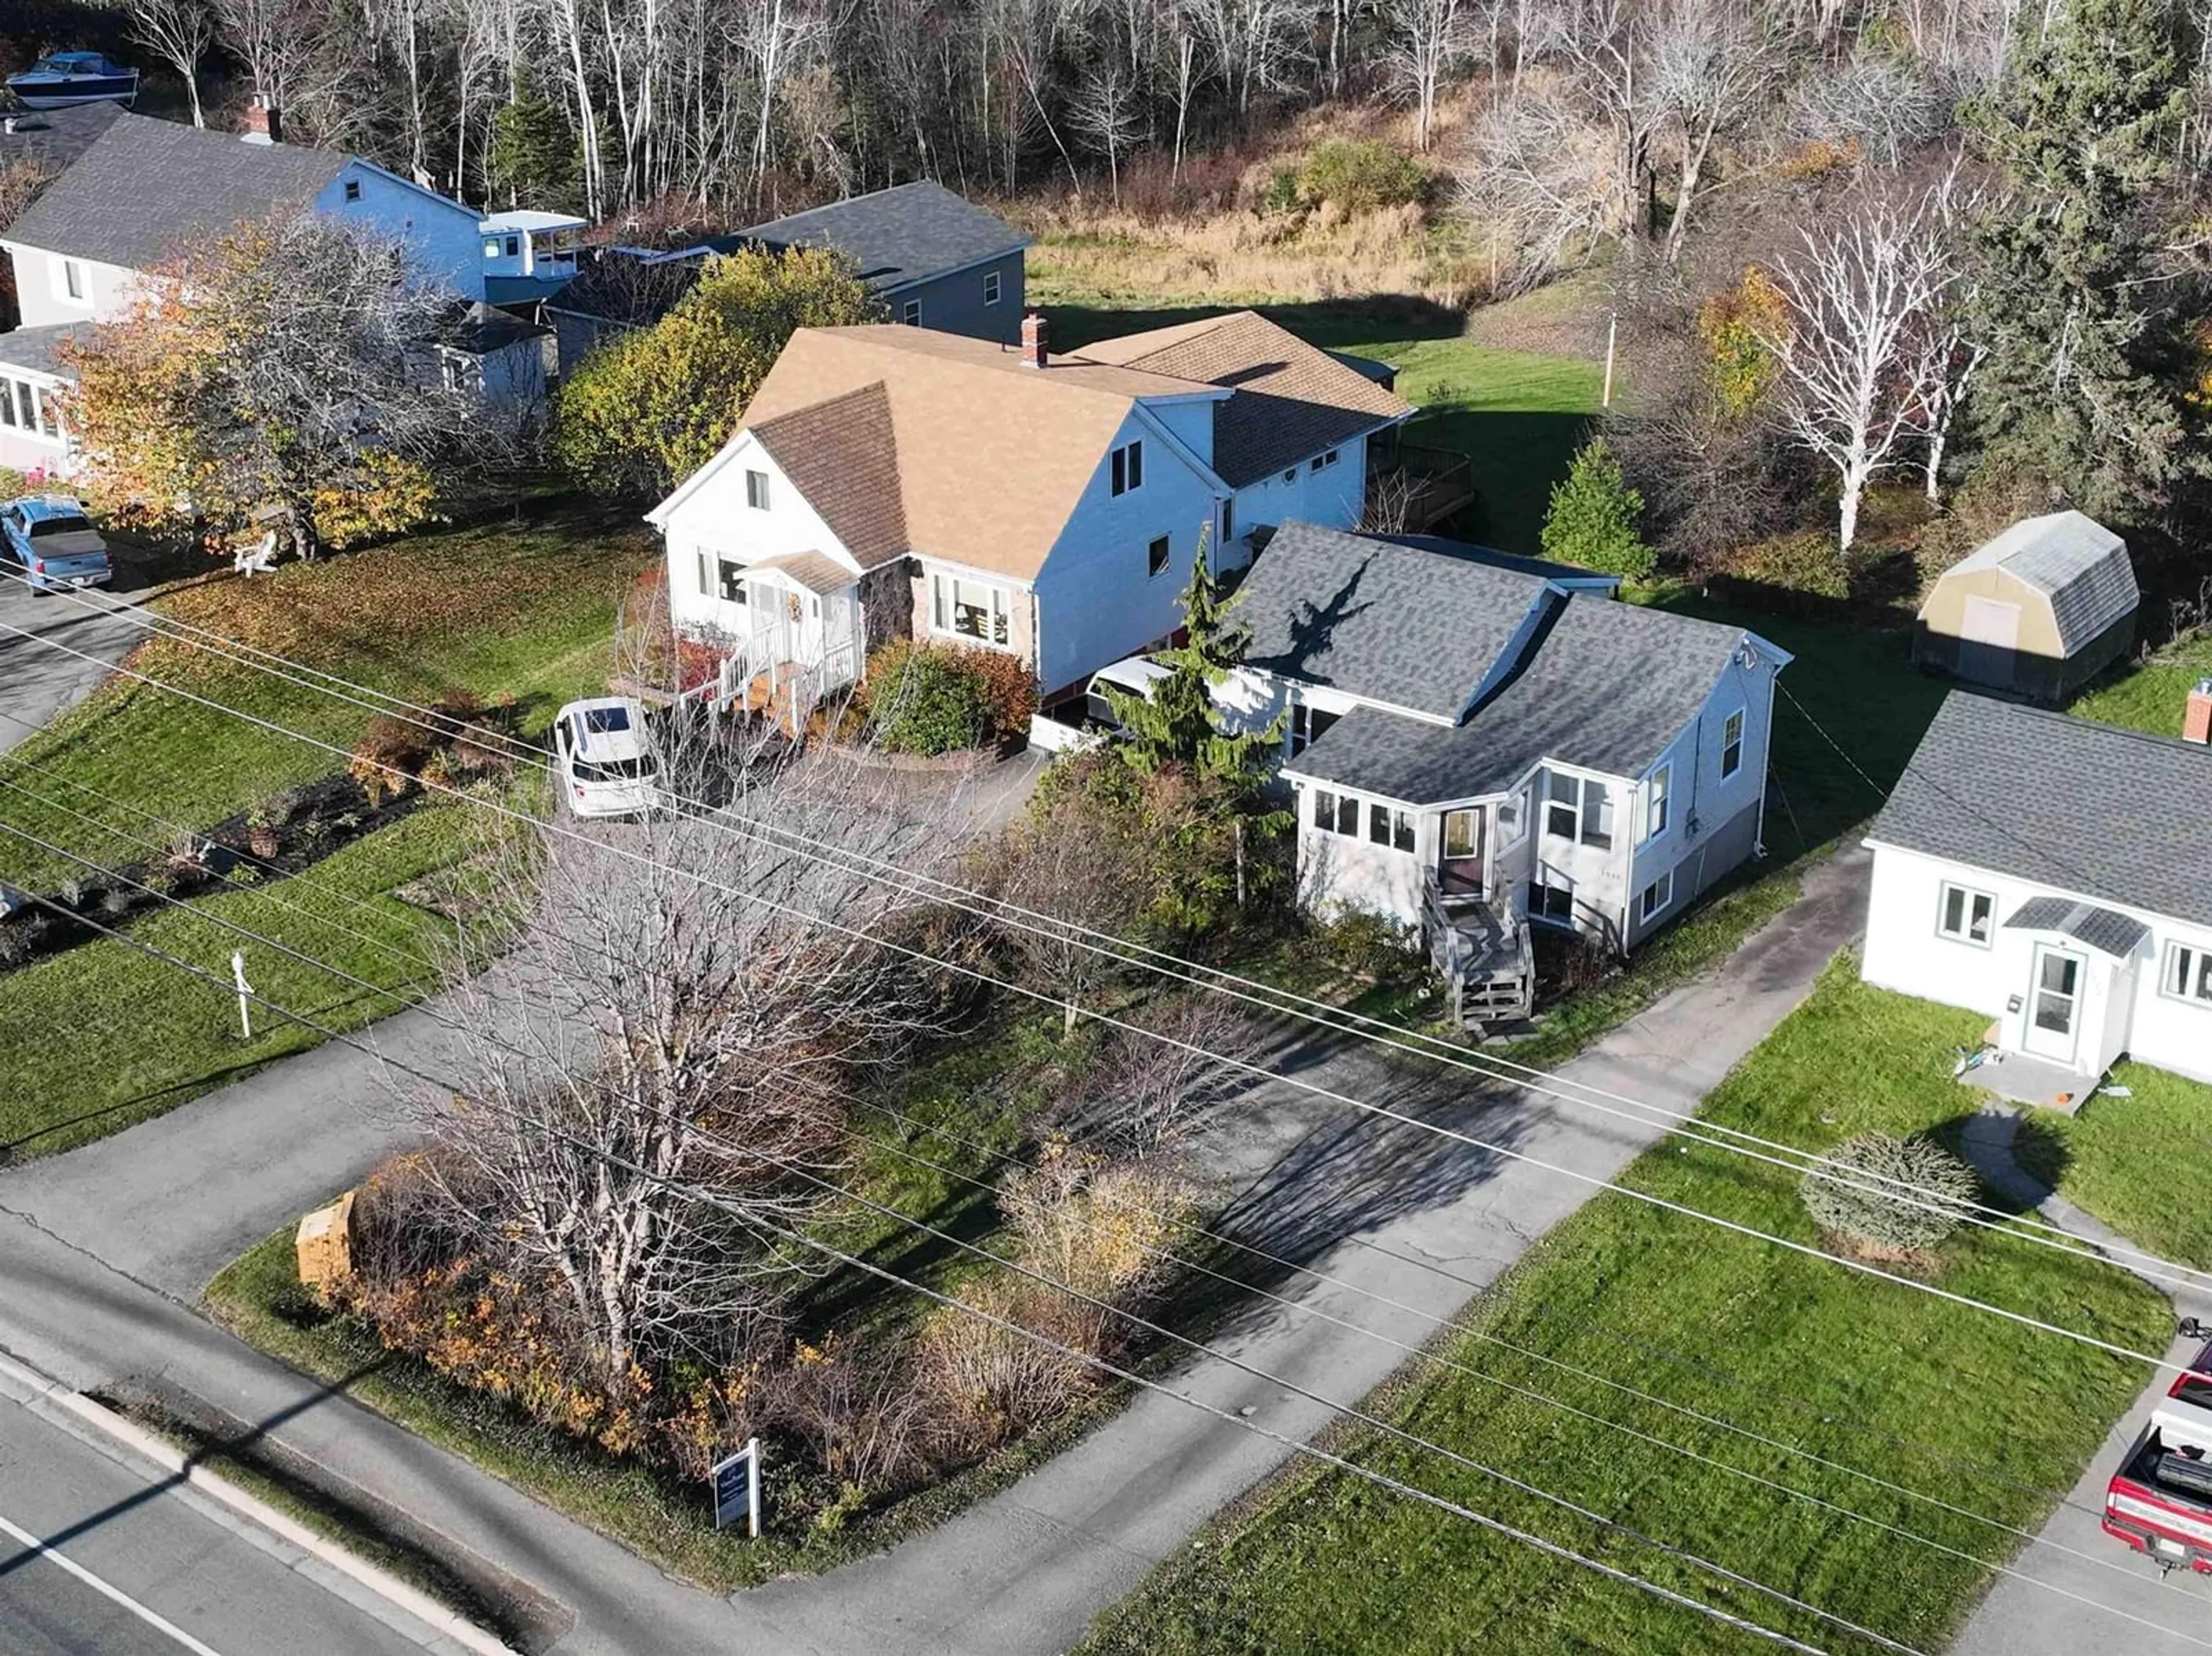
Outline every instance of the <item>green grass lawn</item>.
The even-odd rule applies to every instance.
[[[1469,1328],[2012,1525],[2033,1525],[2068,1488],[2148,1372],[2139,1366],[1617,1196],[1601,1196],[1553,1231],[1469,1313]],[[1694,1422],[1462,1332],[1436,1348],[1457,1363],[1693,1450],[1722,1465],[1695,1462],[1470,1376],[1417,1362],[1367,1404],[1402,1428],[1924,1650],[1941,1647],[1978,1595],[2014,1538]],[[1292,1469],[1215,1526],[1093,1632],[1089,1652],[1388,1652],[1643,1653],[1750,1648],[1750,1641],[1350,1476]],[[1709,1117],[1797,1143],[1826,1144],[1866,1128],[1906,1131],[1944,1125],[1969,1106],[1948,1070],[1962,1015],[1863,986],[1850,956],[1709,1101]],[[1942,1287],[2023,1311],[2059,1308],[2068,1325],[2138,1350],[2162,1349],[2171,1326],[2165,1301],[2131,1278],[1992,1233],[1966,1231],[1929,1265]],[[1837,1651],[1863,1643],[1739,1590],[1724,1592],[1664,1555],[1429,1453],[1354,1428],[1334,1445],[1364,1464]],[[1638,1159],[1627,1184],[1794,1240],[1816,1240],[1793,1183],[1776,1168],[1700,1148],[1665,1144]],[[1962,1559],[1750,1483],[1723,1466],[1746,1470],[1958,1549]]]
[[[458,689],[517,696],[525,731],[541,728],[562,701],[605,681],[617,597],[647,551],[643,537],[592,518],[557,516],[431,535],[247,581],[207,582],[155,599],[156,610],[373,688],[419,701]],[[0,1156],[50,1155],[168,1109],[266,1062],[315,1043],[316,1036],[268,1015],[250,1042],[240,1038],[234,998],[118,941],[100,941],[51,957],[0,979],[0,1047],[11,1084],[0,1093]],[[119,676],[15,750],[38,774],[0,762],[0,820],[109,867],[143,860],[167,841],[166,830],[66,785],[72,781],[170,821],[202,829],[246,809],[264,793],[343,769],[340,756]],[[228,977],[238,937],[202,917],[214,914],[320,957],[395,994],[372,993],[248,943],[249,975],[258,992],[342,1028],[368,1022],[422,992],[429,973],[420,955],[449,923],[391,894],[479,848],[486,816],[456,802],[434,803],[314,864],[303,876],[230,889],[132,922],[131,935]],[[348,749],[371,718],[368,710],[161,640],[141,645],[130,664],[150,677]],[[76,869],[66,861],[0,834],[0,877],[30,891],[50,891]]]
[[[2200,680],[2212,675],[2212,636],[2204,636],[2163,652],[2153,661],[2123,668],[2083,694],[2068,710],[2087,719],[2164,735],[2179,735],[2189,689]]]

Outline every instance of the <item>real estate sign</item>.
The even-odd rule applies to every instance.
[[[760,1446],[757,1437],[749,1440],[745,1447],[715,1464],[710,1472],[716,1529],[720,1529],[744,1516],[750,1536],[757,1538],[760,1532]]]

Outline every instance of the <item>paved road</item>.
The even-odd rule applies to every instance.
[[[2163,1578],[2154,1565],[2101,1531],[2106,1484],[2166,1391],[2172,1375],[2160,1370],[2148,1375],[2142,1394],[2110,1433],[2077,1483],[2038,1533],[2055,1546],[2031,1549],[2018,1562],[2036,1581],[2000,1577],[1981,1603],[1954,1647],[1954,1656],[2080,1656],[2080,1653],[2124,1649],[2132,1656],[2179,1656],[2212,1644],[2212,1583],[2185,1570]],[[2010,1154],[2015,1114],[1990,1108],[1974,1119],[1963,1145],[1978,1168],[2008,1196],[2039,1205],[2044,1218],[2108,1251],[2124,1243],[2115,1232],[2023,1175]],[[2168,1290],[2179,1314],[2212,1321],[2212,1294]],[[2177,1339],[2166,1356],[2174,1364],[2193,1362],[2204,1342]]]
[[[426,1537],[555,1596],[574,1618],[538,1642],[566,1653],[722,1648],[911,1656],[1059,1651],[1222,1506],[1279,1464],[1286,1451],[1166,1398],[1147,1395],[1070,1452],[938,1532],[817,1581],[783,1583],[722,1602],[672,1583],[651,1567],[410,1435],[246,1350],[188,1310],[214,1265],[327,1193],[400,1131],[386,1082],[346,1049],[329,1046],[69,1156],[0,1175],[0,1344],[80,1388],[125,1381],[192,1396],[269,1429],[270,1441],[417,1520]],[[1448,1315],[1590,1194],[1591,1188],[1272,1086],[1254,1092],[1224,1142],[1244,1143],[1252,1191],[1230,1216],[1248,1238],[1422,1310]],[[1801,1000],[1863,913],[1864,854],[1855,851],[1810,877],[1806,896],[1706,978],[1676,991],[1566,1068],[1573,1078],[1687,1108]],[[1594,1175],[1615,1171],[1654,1136],[1650,1130],[1504,1092],[1485,1095],[1386,1064],[1370,1048],[1292,1047],[1281,1064],[1316,1083],[1423,1112]],[[1402,1354],[1352,1331],[1272,1307],[1224,1331],[1222,1348],[1331,1398],[1353,1403],[1395,1368]],[[1174,1384],[1297,1436],[1311,1432],[1326,1411],[1203,1357],[1173,1376]],[[1432,1325],[1339,1289],[1309,1283],[1285,1293],[1411,1344]],[[393,1046],[419,1033],[395,1019],[375,1033]]]
[[[88,695],[141,634],[131,613],[95,613],[64,597],[38,597],[0,573],[0,752],[15,746],[37,727]],[[7,630],[17,627],[100,658],[88,663]]]
[[[422,1649],[456,1649],[282,1541],[259,1532],[149,1469],[126,1465],[10,1398],[0,1398],[0,1652],[21,1656],[292,1656],[309,1649],[354,1656],[416,1656]]]

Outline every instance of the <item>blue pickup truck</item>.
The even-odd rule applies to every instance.
[[[113,574],[106,542],[90,523],[80,501],[61,494],[23,496],[0,505],[0,547],[15,567],[0,566],[0,577],[27,585],[34,594],[109,583]]]

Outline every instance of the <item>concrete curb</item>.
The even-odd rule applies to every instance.
[[[340,1574],[365,1587],[443,1638],[478,1656],[516,1656],[511,1646],[394,1575],[360,1558],[345,1547],[311,1530],[220,1475],[191,1460],[181,1448],[83,1395],[0,1353],[0,1386],[21,1393],[27,1405],[46,1404],[155,1465]]]

